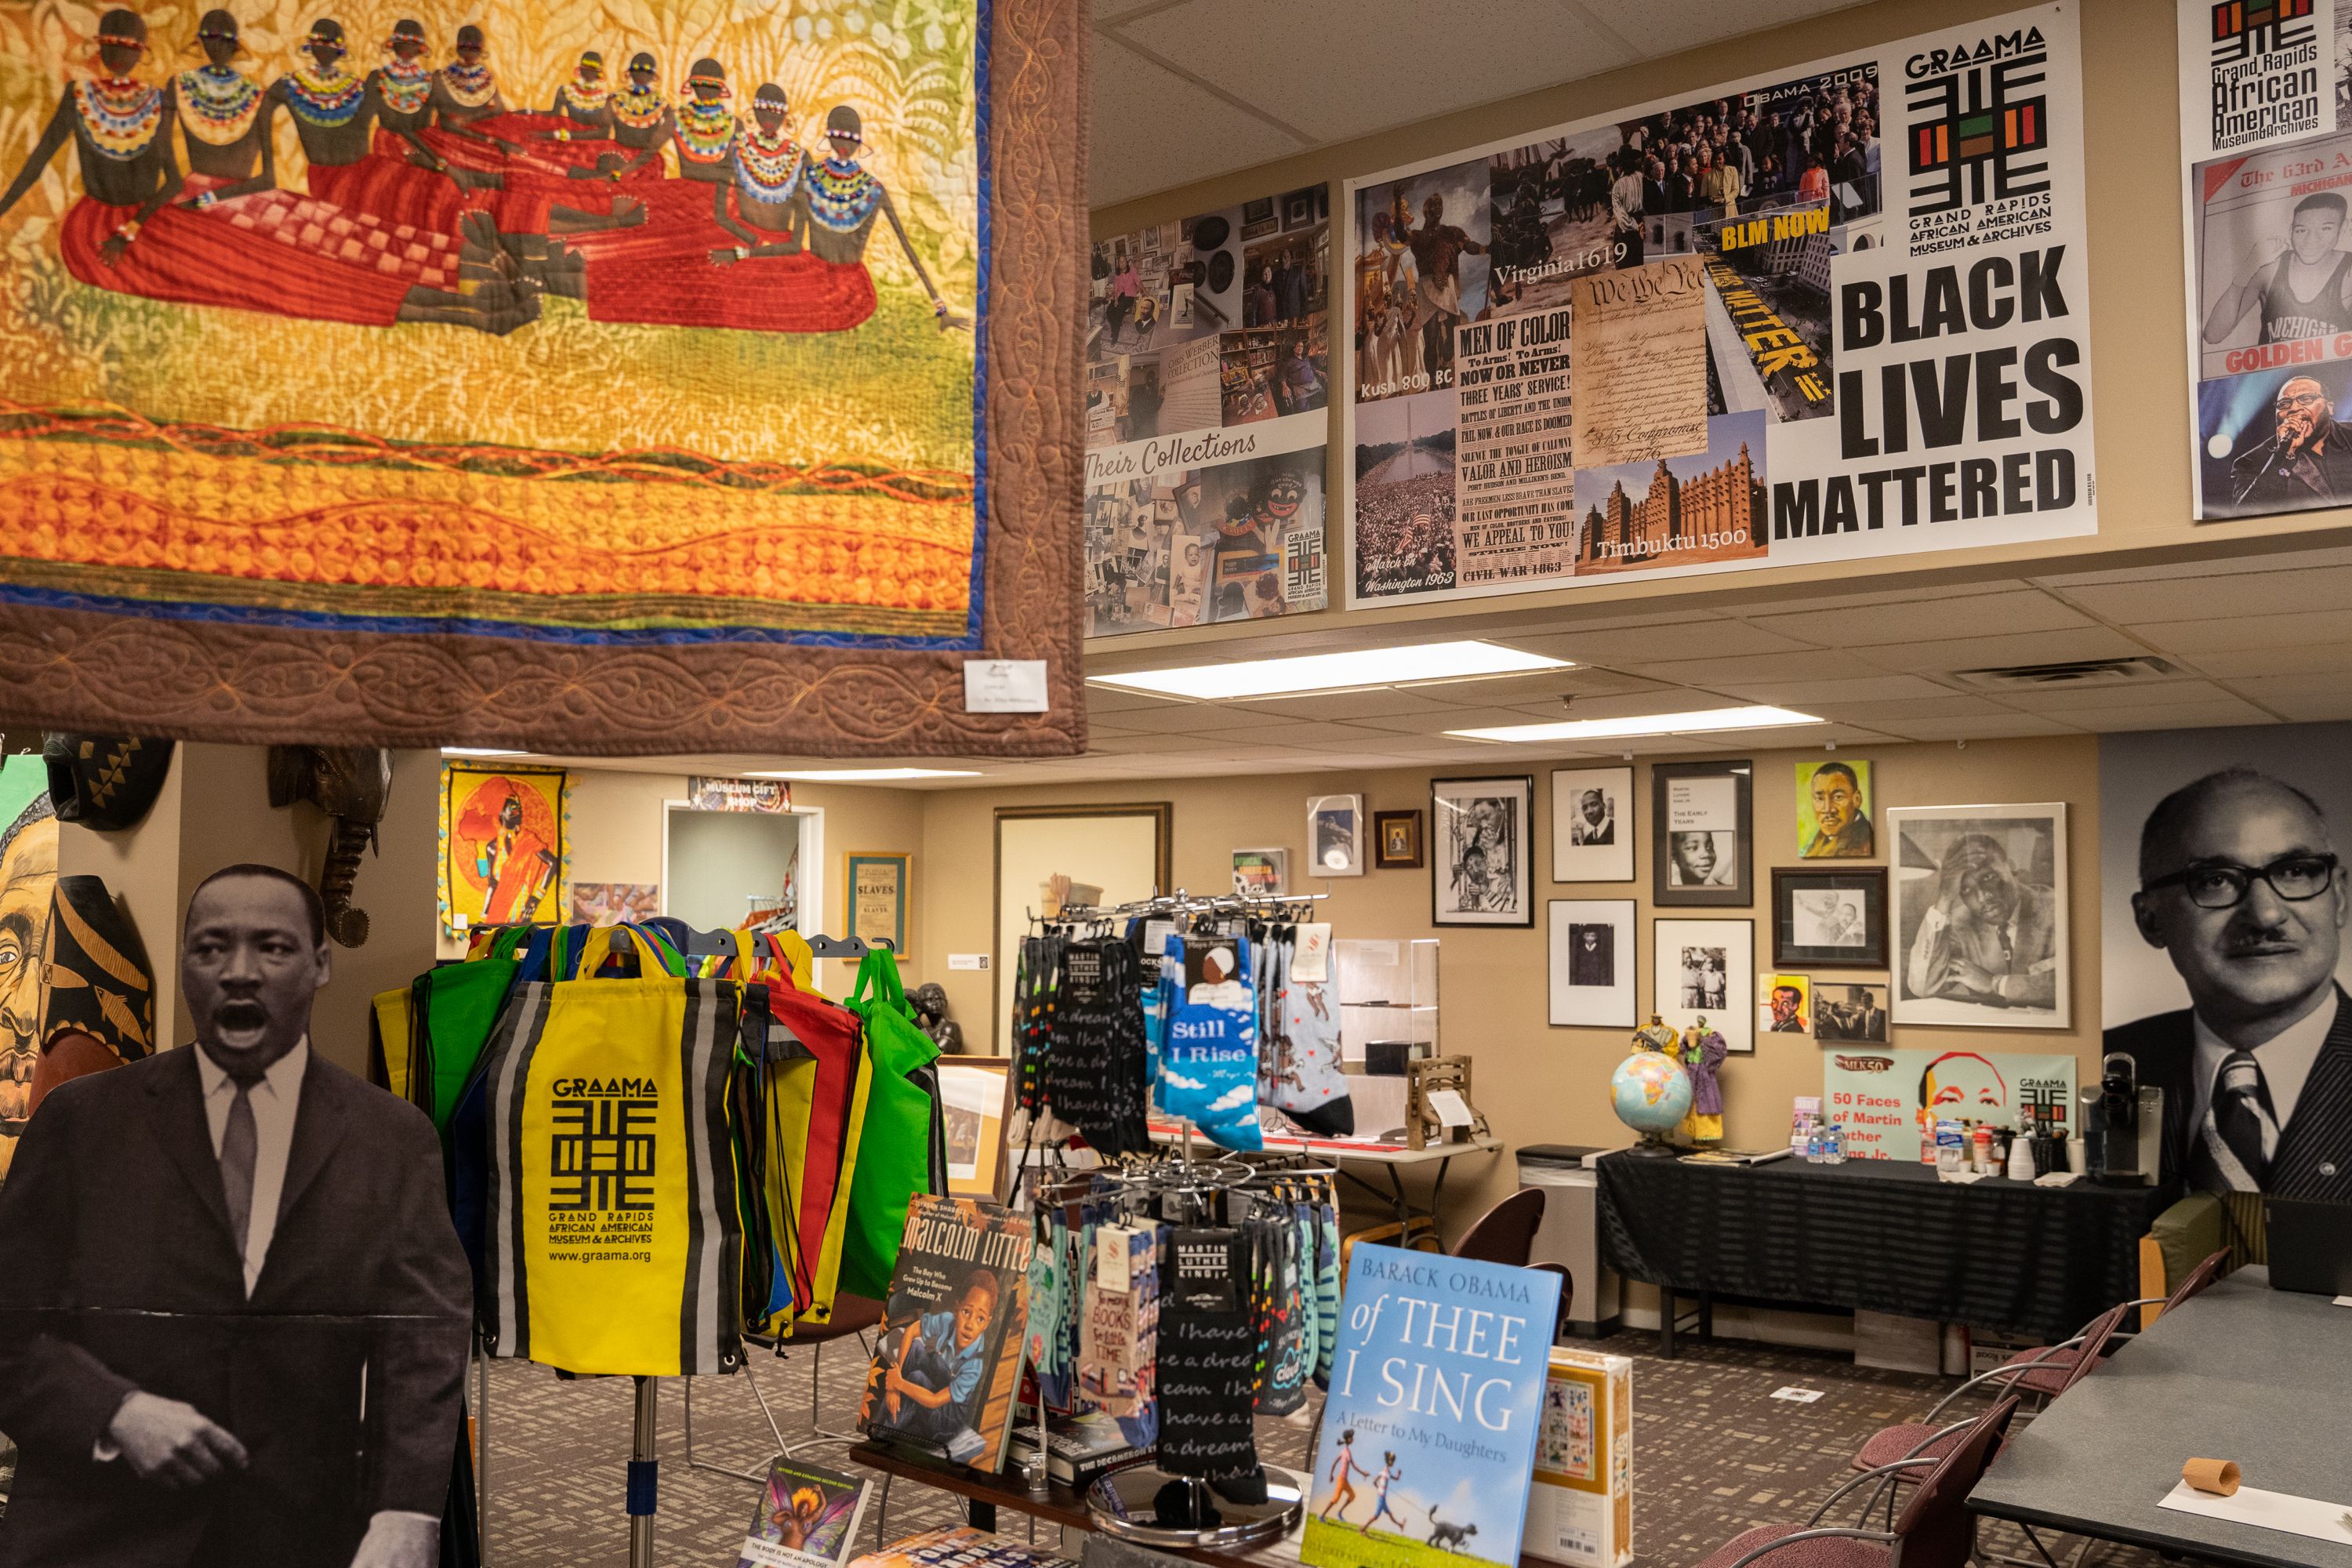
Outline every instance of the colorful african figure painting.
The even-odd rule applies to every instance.
[[[735,718],[761,717],[745,687],[826,651],[996,651],[984,613],[989,357],[992,9],[1027,18],[1024,47],[1066,23],[1066,0],[144,0],[113,10],[68,0],[0,0],[0,606],[102,611],[218,627],[473,639],[551,668],[549,649],[670,649],[735,689]],[[295,682],[391,739],[428,728],[414,690],[354,700],[340,670]],[[447,672],[446,740],[481,701],[523,710],[510,670]],[[253,736],[239,710],[215,733]],[[565,683],[596,684],[575,660]]]
[[[23,755],[0,760],[0,1181],[5,1178],[30,1111],[34,1070],[41,1047],[39,1034],[43,993],[42,963],[58,872],[58,833],[47,788],[47,773],[39,756]]]
[[[514,767],[498,768],[444,763],[440,810],[439,910],[444,930],[456,936],[480,925],[558,924],[566,917],[563,890],[567,857],[566,773],[561,770]]]

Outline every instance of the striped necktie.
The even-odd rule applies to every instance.
[[[2232,1049],[2217,1071],[2210,1105],[2200,1132],[2196,1174],[2199,1184],[2210,1191],[2263,1191],[2280,1136],[2277,1119],[2259,1062],[2251,1049]]]

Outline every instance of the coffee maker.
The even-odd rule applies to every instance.
[[[2164,1116],[2162,1089],[2137,1083],[2136,1060],[2126,1053],[2113,1053],[2104,1058],[2097,1110],[2103,1133],[2104,1159],[2098,1173],[2105,1183],[2123,1185],[2154,1184],[2159,1180]]]

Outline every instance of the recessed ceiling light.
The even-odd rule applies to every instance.
[[[934,769],[919,767],[877,767],[825,770],[816,769],[797,769],[752,772],[741,775],[750,778],[786,780],[803,782],[864,783],[982,776],[977,770]]]
[[[1088,677],[1090,683],[1161,695],[1212,701],[1357,689],[1410,685],[1470,678],[1511,675],[1572,667],[1570,662],[1483,641],[1462,640],[1334,653],[1225,662]]]
[[[1747,706],[1622,718],[1557,721],[1445,731],[1449,736],[1507,742],[1528,742],[1612,739],[1697,733],[1820,723],[1825,721],[1814,716],[1772,706]]]
[[[517,758],[530,754],[520,750],[457,746],[445,746],[440,749],[442,755],[452,757],[482,758]]]

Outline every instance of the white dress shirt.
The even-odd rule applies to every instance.
[[[274,1234],[309,1051],[307,1036],[275,1064],[247,1091],[257,1136],[253,1187],[243,1262],[245,1291],[249,1300],[261,1274]],[[200,1046],[194,1047],[208,1130],[214,1153],[218,1159],[236,1092],[236,1081]]]
[[[2338,1003],[2332,983],[2325,1000],[2306,1016],[2253,1049],[2282,1133],[2291,1121],[2299,1096],[2335,1022]],[[2235,1048],[2214,1033],[2201,1017],[2192,1014],[2194,1037],[2192,1128],[2203,1129],[2220,1068]]]

